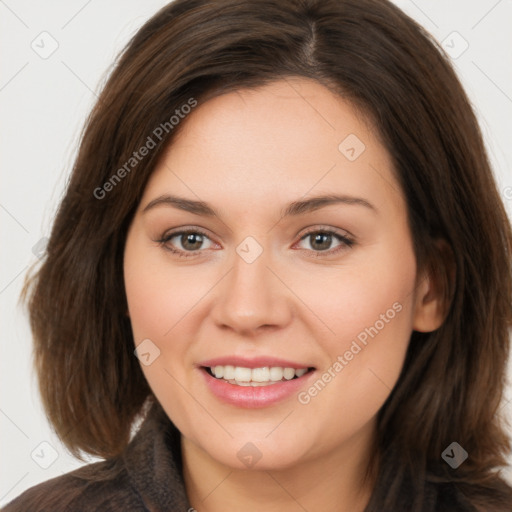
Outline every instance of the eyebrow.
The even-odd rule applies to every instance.
[[[304,200],[300,200],[289,203],[282,214],[282,217],[296,216],[315,211],[324,207],[335,204],[356,205],[365,207],[377,214],[378,212],[377,208],[369,202],[362,198],[344,195],[329,194],[314,197]],[[218,216],[217,212],[206,202],[189,199],[173,195],[165,194],[154,199],[145,206],[142,213],[144,213],[158,206],[167,206],[172,207],[198,215],[211,217]]]

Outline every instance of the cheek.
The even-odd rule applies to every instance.
[[[407,330],[411,325],[410,305],[412,301],[416,274],[416,264],[413,252],[404,248],[400,252],[387,247],[378,247],[373,251],[369,251],[353,265],[349,262],[335,271],[331,268],[324,273],[318,271],[313,279],[309,278],[295,279],[294,284],[297,295],[302,296],[307,304],[329,331],[325,339],[331,352],[346,349],[352,340],[358,337],[364,343],[365,335],[370,336],[368,330],[375,334],[374,327],[381,333]]]
[[[188,388],[187,377],[183,370],[183,363],[186,356],[187,337],[178,335],[185,322],[186,314],[200,297],[194,297],[200,292],[190,287],[190,276],[186,277],[182,272],[173,271],[170,265],[162,264],[161,256],[155,256],[156,251],[147,251],[146,240],[135,232],[127,237],[124,262],[124,277],[130,317],[134,339],[136,346],[148,339],[155,345],[150,345],[151,359],[150,364],[143,364],[141,358],[141,368],[150,387],[157,398],[163,405],[168,415],[177,421],[178,428],[186,428],[192,414],[190,407],[183,404],[190,404],[189,396],[184,390],[184,386]],[[172,350],[168,349],[172,341]]]
[[[190,269],[176,268],[167,260],[165,251],[148,247],[148,243],[143,236],[134,232],[128,237],[125,251],[124,266],[124,278],[130,318],[136,344],[146,338],[161,340],[167,339],[176,325],[181,321],[200,299],[202,291],[198,285],[197,276],[195,278]]]
[[[141,368],[152,390],[162,402],[171,396],[175,398],[167,408],[179,415],[187,416],[190,412],[179,404],[189,404],[189,397],[182,386],[193,390],[194,381],[192,372],[187,371],[193,364],[190,345],[195,336],[198,323],[195,320],[209,291],[218,279],[207,268],[201,269],[196,266],[177,266],[171,263],[165,251],[148,247],[147,238],[134,232],[127,239],[124,262],[124,278],[130,318],[135,346],[149,339],[153,345],[149,345],[158,356],[150,365],[141,364]]]
[[[317,285],[323,291],[308,295],[312,300],[312,308],[332,331],[322,341],[324,351],[328,356],[324,367],[320,369],[318,380],[299,397],[299,402],[305,405],[313,415],[328,416],[330,411],[337,410],[343,415],[349,411],[345,421],[363,423],[375,415],[386,400],[400,375],[412,330],[413,314],[413,293],[416,274],[416,265],[413,251],[404,250],[400,253],[388,249],[362,263],[357,270],[344,272],[339,282],[325,280]],[[330,424],[335,431],[340,422],[337,417]]]

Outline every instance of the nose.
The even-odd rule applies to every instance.
[[[268,251],[264,250],[258,258],[249,263],[237,253],[234,254],[233,266],[217,288],[217,296],[211,313],[216,325],[225,330],[229,329],[241,335],[250,336],[256,336],[260,332],[275,330],[285,327],[290,323],[293,315],[292,293],[286,285],[286,280],[279,275],[279,270],[272,264],[268,255]]]

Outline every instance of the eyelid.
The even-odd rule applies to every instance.
[[[341,252],[343,252],[353,247],[356,243],[355,237],[349,232],[344,230],[342,231],[337,228],[319,225],[314,225],[305,232],[302,233],[298,241],[293,245],[295,246],[312,234],[317,233],[329,234],[336,238],[340,241],[340,245],[336,248],[323,251],[317,251],[305,249],[300,249],[298,250],[305,251],[315,258],[327,258],[331,256],[336,256]]]
[[[314,254],[314,258],[333,256],[344,250],[350,249],[355,243],[355,238],[352,234],[345,230],[322,225],[314,225],[309,227],[301,234],[299,240],[291,247],[293,247],[312,234],[317,233],[322,233],[331,235],[337,238],[342,243],[336,248],[323,251],[317,251],[305,249],[298,250]],[[181,257],[196,257],[208,249],[199,249],[195,251],[184,251],[180,249],[171,248],[166,245],[169,240],[176,236],[191,233],[196,233],[205,237],[213,243],[216,244],[205,230],[197,226],[182,226],[182,227],[171,229],[164,233],[156,242],[157,242],[167,250]]]
[[[306,236],[312,233],[320,232],[324,232],[332,234],[348,239],[355,240],[355,236],[350,233],[349,231],[340,229],[341,228],[335,228],[331,226],[318,224],[313,225],[305,228],[305,231],[300,232],[300,239],[302,239]]]
[[[199,234],[203,236],[209,240],[214,244],[216,244],[210,235],[202,228],[195,226],[184,226],[177,228],[166,231],[160,238],[155,241],[161,244],[161,245],[165,245],[168,241],[176,236],[191,233],[195,234]],[[176,252],[185,252],[191,255],[194,255],[207,249],[202,249],[195,251],[183,251],[177,248]]]
[[[198,233],[207,237],[210,239],[212,238],[208,234],[204,229],[197,226],[183,226],[178,228],[174,228],[167,231],[159,238],[164,239],[168,239],[179,234],[183,234],[191,232]]]

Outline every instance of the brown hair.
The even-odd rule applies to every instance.
[[[127,171],[126,164],[138,148],[183,105],[242,88],[254,88],[285,77],[298,76],[317,80],[365,112],[372,120],[392,158],[396,175],[405,195],[418,266],[430,268],[444,287],[449,307],[444,324],[433,333],[413,332],[401,377],[378,415],[378,449],[382,462],[367,511],[440,510],[443,490],[456,486],[460,501],[448,509],[472,505],[480,510],[505,510],[512,500],[512,490],[498,475],[511,446],[497,414],[504,389],[512,318],[511,227],[496,188],[475,115],[447,57],[425,30],[386,0],[178,0],[160,10],[135,35],[120,56],[86,124],[74,168],[52,229],[45,260],[25,287],[35,344],[34,358],[42,399],[47,415],[63,443],[80,459],[80,451],[105,457],[117,456],[129,442],[131,427],[151,391],[136,359],[123,282],[123,253],[127,230],[147,181],[159,157],[184,123],[163,130],[157,146]],[[441,459],[442,451],[456,440],[470,455],[456,471]],[[445,240],[454,258],[455,272],[452,280],[437,240]]]

